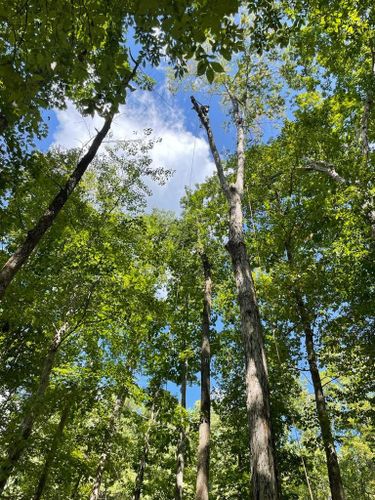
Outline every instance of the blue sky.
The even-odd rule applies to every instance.
[[[130,139],[137,130],[139,134],[145,128],[153,128],[154,136],[161,138],[161,142],[155,146],[152,155],[155,166],[162,166],[174,170],[175,174],[165,186],[161,187],[150,181],[150,186],[154,194],[149,201],[149,208],[158,208],[179,212],[179,200],[183,196],[186,186],[191,187],[203,181],[215,171],[204,132],[201,128],[196,114],[192,109],[190,99],[191,91],[181,88],[175,95],[168,92],[165,65],[158,68],[146,68],[145,70],[156,82],[154,92],[138,91],[129,94],[126,105],[121,107],[112,127],[113,139]],[[82,117],[70,102],[65,110],[50,111],[43,113],[49,128],[48,137],[39,143],[39,147],[44,150],[53,145],[67,147],[83,147],[95,134],[95,128],[99,128],[102,122],[101,118]],[[210,118],[219,150],[223,153],[234,150],[235,135],[233,130],[224,127],[226,116],[217,96],[208,96],[198,92],[193,92],[197,99],[204,104],[210,104]],[[265,124],[264,131],[265,140],[275,134],[275,130],[270,124]]]

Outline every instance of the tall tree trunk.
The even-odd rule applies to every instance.
[[[184,423],[180,429],[180,434],[178,443],[177,448],[177,462],[176,475],[175,496],[176,500],[179,500],[183,499],[184,481],[184,475],[186,452],[186,431]],[[188,363],[186,359],[182,362],[181,385],[181,390],[180,388],[181,398],[180,403],[182,407],[186,410],[186,395],[187,385]]]
[[[200,413],[199,441],[198,448],[198,463],[196,487],[196,500],[209,500],[209,477],[210,455],[210,408],[211,404],[210,395],[210,361],[211,357],[210,342],[210,322],[212,295],[211,265],[205,253],[201,253],[201,257],[205,280],[204,289],[204,295],[202,317],[202,332],[201,355],[201,390]]]
[[[49,450],[46,457],[44,464],[33,499],[34,500],[38,500],[42,497],[49,473],[51,467],[59,444],[61,440],[63,433],[69,414],[71,407],[71,402],[72,401],[68,400],[63,409],[60,419],[59,423],[54,436]]]
[[[24,241],[17,249],[4,265],[0,272],[0,300],[2,299],[8,286],[16,275],[19,270],[27,260],[46,232],[52,225],[57,216],[62,209],[85,172],[95,157],[98,150],[110,129],[115,111],[113,107],[108,114],[102,127],[95,137],[87,152],[81,159],[63,187],[60,190],[42,216],[35,225],[28,233]],[[141,60],[139,59],[123,83],[125,90],[135,75]]]
[[[56,330],[44,361],[37,389],[34,395],[31,396],[27,410],[21,422],[18,434],[8,449],[7,456],[2,462],[0,466],[0,497],[14,468],[28,444],[28,440],[32,432],[35,420],[41,410],[43,400],[49,384],[50,375],[52,370],[57,351],[61,343],[62,337],[66,330],[67,326],[65,323],[61,328]]]
[[[157,411],[155,411],[155,399],[159,391],[156,391],[152,405],[151,410],[149,422],[144,438],[143,448],[142,455],[137,474],[133,494],[133,500],[140,500],[143,487],[145,469],[147,463],[150,444],[150,436],[153,425],[157,417]]]
[[[47,209],[32,229],[28,233],[24,241],[17,249],[4,265],[0,272],[0,300],[2,299],[8,286],[11,282],[19,270],[29,257],[40,241],[46,232],[52,225],[57,216],[67,201],[95,156],[98,150],[109,130],[112,122],[113,116],[111,113],[106,119],[102,129],[98,132],[89,149],[79,162],[65,184],[52,201]]]
[[[235,183],[228,185],[219,153],[216,146],[205,106],[200,106],[195,99],[191,98],[193,105],[206,131],[211,151],[215,162],[220,183],[229,205],[229,239],[226,246],[231,258],[237,289],[241,323],[241,329],[245,355],[246,383],[246,398],[249,426],[250,440],[252,495],[255,500],[277,500],[279,496],[279,491],[272,431],[270,411],[268,373],[262,330],[250,264],[244,239],[242,204],[242,200],[244,189],[244,173],[245,161],[244,144],[245,140],[243,122],[237,99],[231,95],[237,133],[237,170]]]
[[[95,479],[90,498],[90,500],[99,500],[100,491],[103,475],[109,459],[113,442],[113,436],[115,432],[118,421],[125,399],[125,394],[117,396],[115,403],[110,420],[110,421],[105,433],[105,440],[103,444],[103,450],[101,454],[98,466],[96,472]]]
[[[314,335],[309,314],[300,291],[295,286],[294,292],[298,312],[305,335],[305,345],[314,391],[317,412],[326,458],[332,500],[345,500],[345,495],[338,460],[331,428],[331,424],[321,381],[316,352],[314,344]],[[293,260],[292,253],[288,245],[287,248],[287,259],[292,266]]]

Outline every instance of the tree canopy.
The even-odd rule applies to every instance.
[[[375,188],[375,22],[373,2],[348,0],[271,1],[165,1],[81,0],[77,2],[11,0],[0,7],[0,499],[161,499],[353,500],[374,498],[375,485],[373,439],[374,420]],[[72,116],[88,129],[70,141],[78,129]],[[164,111],[151,105],[157,98]],[[194,170],[201,170],[195,184]]]

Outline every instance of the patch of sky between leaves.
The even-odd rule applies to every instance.
[[[163,186],[150,180],[146,181],[153,194],[148,200],[148,210],[156,209],[169,210],[179,213],[180,209],[180,200],[185,192],[185,187],[190,187],[202,182],[214,172],[214,165],[211,159],[208,144],[202,137],[195,135],[186,127],[184,110],[173,103],[169,107],[160,104],[154,94],[144,91],[138,91],[130,96],[126,105],[121,107],[119,113],[114,120],[110,135],[105,142],[138,138],[143,134],[143,130],[151,128],[153,132],[153,137],[162,139],[154,145],[151,154],[153,168],[164,168],[170,170],[174,173]],[[68,103],[66,110],[55,110],[50,120],[50,134],[46,141],[39,146],[44,149],[51,146],[57,146],[65,148],[84,148],[95,135],[96,131],[101,127],[102,121],[101,117],[82,117],[72,103]]]

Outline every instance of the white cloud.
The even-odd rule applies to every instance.
[[[214,171],[214,165],[211,158],[207,142],[202,138],[191,133],[185,126],[183,111],[167,99],[162,104],[158,104],[154,95],[148,92],[135,92],[129,100],[126,106],[121,107],[119,114],[115,117],[112,129],[112,139],[130,139],[135,131],[141,131],[146,128],[151,128],[155,137],[159,137],[163,140],[154,146],[152,153],[153,164],[157,167],[164,167],[175,171],[173,177],[163,186],[152,183],[153,194],[149,201],[148,207],[179,211],[179,200],[184,194],[186,186],[192,186],[201,182]],[[66,110],[56,110],[58,124],[53,136],[53,144],[65,147],[83,147],[102,125],[103,120],[98,117],[90,118],[83,118],[71,103]]]

